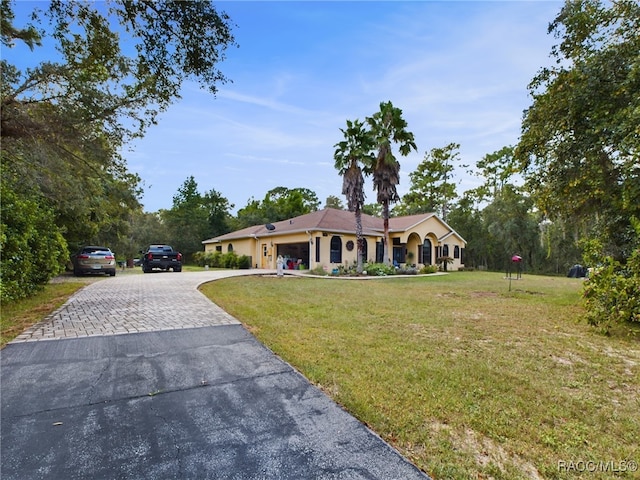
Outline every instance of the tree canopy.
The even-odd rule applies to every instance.
[[[105,240],[114,243],[127,236],[133,212],[140,209],[140,178],[129,170],[120,152],[128,141],[143,134],[157,119],[157,115],[180,96],[180,89],[185,80],[194,79],[214,93],[218,84],[227,80],[218,68],[228,46],[235,45],[230,18],[211,3],[161,0],[90,2],[53,0],[48,3],[21,3],[21,10],[32,9],[29,24],[16,26],[15,1],[1,0],[2,27],[0,38],[3,48],[3,57],[0,63],[0,95],[2,174],[2,194],[31,210],[37,205],[40,210],[50,212],[56,229],[72,250],[80,244]],[[14,217],[3,216],[3,231],[20,236]],[[35,54],[12,57],[11,50],[19,42],[25,43]],[[23,233],[45,224],[36,222],[37,216],[29,216],[35,223],[23,225]],[[46,47],[47,60],[42,61],[35,51]],[[3,269],[13,265],[3,256]],[[3,252],[10,239],[3,237]],[[16,258],[30,258],[18,253]]]
[[[441,148],[433,148],[425,154],[423,161],[419,164],[415,171],[410,173],[411,186],[409,192],[403,196],[401,203],[394,209],[394,213],[401,215],[408,215],[422,213],[437,212],[445,222],[452,204],[457,197],[456,187],[452,179],[455,166],[454,163],[458,161],[460,144],[451,143]]]
[[[280,186],[272,189],[266,193],[262,201],[256,200],[252,197],[248,202],[246,206],[238,210],[236,219],[233,222],[233,228],[236,229],[283,220],[308,213],[319,210],[320,202],[316,193],[306,188],[289,188]]]
[[[529,85],[534,104],[525,112],[521,139],[515,152],[526,174],[527,185],[542,212],[551,219],[559,217],[570,218],[581,227],[583,236],[600,238],[607,253],[620,259],[628,256],[636,241],[631,221],[640,219],[640,4],[634,1],[604,2],[597,0],[566,1],[559,14],[548,28],[561,42],[552,49],[552,55],[556,60],[555,66],[542,69]]]

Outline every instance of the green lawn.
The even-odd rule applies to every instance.
[[[1,305],[0,326],[0,349],[29,327],[34,324],[41,321],[48,315],[64,304],[71,295],[80,289],[86,286],[86,282],[78,281],[69,281],[61,283],[54,283],[46,285],[42,291],[29,298],[18,301],[4,303]]]
[[[501,273],[455,272],[445,276],[364,280],[257,277],[230,278],[201,287],[206,295],[244,323],[263,342],[435,479],[612,478],[613,467],[621,478],[638,478],[623,461],[640,461],[640,340],[628,327],[619,328],[606,338],[581,321],[580,280],[526,275],[510,286]]]

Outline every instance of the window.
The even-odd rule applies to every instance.
[[[233,246],[230,242],[230,244],[228,244],[227,251],[229,252],[233,252]]]
[[[458,259],[459,257],[460,259],[460,249],[458,245],[454,246],[454,258]]]
[[[444,257],[448,257],[449,255],[449,248],[448,244],[446,244],[443,246],[442,255]]]
[[[423,245],[422,252],[423,264],[426,265],[431,265],[432,263],[432,244],[430,240],[429,239],[425,239]]]
[[[363,262],[369,261],[368,260],[368,244],[366,239],[364,237],[362,240],[362,254]]]
[[[316,263],[320,263],[321,261],[321,257],[320,259],[321,254],[320,241],[322,237],[316,237],[315,240],[315,261]]]
[[[383,263],[384,251],[383,243],[382,241],[380,242],[376,242],[376,263]]]
[[[342,263],[342,239],[338,236],[334,236],[331,238],[330,249],[330,263]]]
[[[217,253],[218,252],[222,252],[222,246],[220,245],[216,245],[215,249]]]

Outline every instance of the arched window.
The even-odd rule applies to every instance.
[[[459,257],[460,259],[460,249],[458,245],[454,246],[454,258],[458,259]]]
[[[443,257],[449,257],[449,248],[448,244],[444,244],[442,254]]]
[[[331,240],[330,247],[330,263],[342,263],[342,239],[338,236],[333,236]]]
[[[363,262],[367,262],[368,260],[368,244],[366,239],[364,237],[362,240],[362,254]]]
[[[430,240],[425,238],[422,249],[423,250],[422,257],[424,266],[425,265],[431,265],[432,263],[432,244]]]
[[[230,243],[227,248],[228,252],[232,252],[233,250],[233,245]]]

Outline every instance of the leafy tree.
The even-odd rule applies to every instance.
[[[262,202],[251,197],[248,201],[246,206],[238,210],[236,218],[232,220],[232,230],[238,230],[246,227],[269,223],[271,221],[267,216],[262,206]]]
[[[186,79],[196,79],[215,94],[217,84],[227,80],[217,68],[228,45],[234,45],[229,18],[224,12],[218,12],[211,2],[186,2],[166,0],[112,1],[104,8],[92,2],[69,2],[51,1],[47,10],[34,9],[32,18],[41,28],[31,25],[24,29],[13,28],[12,2],[2,0],[3,25],[1,38],[4,46],[9,48],[17,38],[26,41],[31,48],[40,44],[41,35],[50,35],[60,54],[58,61],[47,61],[21,72],[3,60],[3,74],[6,66],[11,73],[3,85],[2,114],[2,136],[27,136],[35,130],[55,141],[56,120],[71,125],[81,121],[100,125],[111,141],[141,134],[146,127],[154,123],[158,113],[179,97],[180,87]],[[46,116],[30,119],[29,114],[34,105],[54,105],[62,114],[57,119]],[[131,57],[124,52],[135,52]]]
[[[363,205],[362,209],[362,213],[373,216],[381,218],[382,216],[382,206],[378,203],[369,203],[371,204],[367,204]]]
[[[209,227],[208,236],[213,237],[227,233],[231,231],[230,224],[231,217],[230,210],[234,208],[234,205],[229,203],[228,199],[214,189],[212,189],[203,196],[203,202],[208,214],[208,223]]]
[[[437,212],[446,222],[452,201],[457,198],[455,184],[451,180],[454,169],[454,163],[458,160],[460,144],[451,143],[442,148],[432,148],[425,156],[414,172],[410,173],[411,185],[409,192],[403,197],[402,201],[393,212],[402,215],[408,215],[422,213]]]
[[[604,2],[597,0],[567,1],[548,29],[561,41],[552,49],[552,55],[557,61],[555,66],[542,69],[529,86],[534,102],[524,115],[521,138],[515,153],[526,172],[527,185],[544,215],[552,221],[557,217],[568,218],[581,230],[580,236],[599,239],[604,253],[623,263],[639,241],[631,222],[640,217],[640,64],[640,5],[634,1]]]
[[[514,174],[518,173],[519,167],[514,157],[514,147],[510,146],[506,146],[501,149],[490,154],[486,154],[481,160],[475,164],[480,176],[484,177],[485,181],[478,192],[480,195],[480,200],[496,198],[507,184]]]
[[[38,200],[15,194],[4,181],[1,186],[2,208],[0,212],[1,217],[0,230],[0,250],[2,254],[2,263],[0,289],[0,301],[4,303],[24,298],[40,290],[49,279],[62,271],[69,257],[66,244],[60,230],[55,223],[51,210],[43,207]]]
[[[291,189],[284,187],[277,187],[267,192],[263,200],[259,201],[252,197],[248,202],[246,206],[238,210],[237,217],[233,223],[233,229],[239,229],[251,226],[284,220],[312,212],[317,210],[320,206],[320,202],[314,192],[305,188],[295,188]]]
[[[170,232],[170,240],[164,240],[190,258],[196,252],[202,250],[202,241],[213,236],[228,232],[228,227],[226,221],[229,217],[228,209],[230,206],[227,199],[214,190],[202,195],[198,192],[198,186],[193,176],[189,176],[174,195],[172,208],[161,212],[161,216]]]
[[[337,196],[331,195],[329,195],[326,200],[325,203],[325,208],[331,208],[340,210],[344,210],[344,207],[341,200]]]
[[[277,187],[267,192],[262,203],[265,211],[270,221],[278,221],[287,219],[319,210],[320,202],[314,192],[306,188],[295,188],[291,189],[284,187]]]
[[[1,40],[4,48],[0,71],[1,150],[3,162],[2,187],[27,202],[36,202],[40,210],[49,212],[70,246],[102,239],[109,242],[120,242],[127,237],[131,213],[139,209],[139,177],[128,172],[125,161],[118,153],[127,141],[144,133],[146,128],[156,122],[158,114],[178,97],[183,80],[196,79],[215,93],[217,83],[227,81],[217,68],[228,45],[234,45],[229,18],[208,2],[151,1],[145,0],[134,2],[120,0],[107,3],[52,1],[41,11],[35,3],[31,23],[24,27],[14,25],[13,1],[1,0],[2,21]],[[11,57],[11,49],[17,41],[25,42],[33,51],[46,39],[57,48],[58,56],[39,63],[35,54],[31,66],[21,71]],[[22,54],[21,65],[31,60]],[[9,224],[8,232],[16,231]]]
[[[450,212],[447,223],[468,242],[464,250],[463,262],[466,267],[470,267],[487,266],[487,247],[488,237],[484,226],[482,214],[476,206],[476,199],[468,192],[466,192]]]
[[[384,224],[383,251],[383,258],[385,263],[390,263],[389,250],[389,224],[390,204],[397,202],[400,198],[396,187],[399,183],[400,165],[392,151],[392,143],[398,144],[400,154],[406,156],[413,150],[417,150],[413,133],[406,130],[407,124],[402,117],[402,110],[395,106],[389,101],[380,103],[380,110],[367,119],[377,150],[377,155],[372,171],[374,189],[377,193],[377,201],[382,205],[382,216]]]
[[[610,256],[603,258],[601,254],[602,247],[597,240],[586,242],[585,253],[587,260],[599,265],[585,283],[583,294],[586,308],[586,319],[592,325],[599,328],[605,333],[609,332],[614,323],[640,322],[640,269],[640,248],[636,249],[630,256],[627,262],[623,264]],[[635,222],[634,228],[640,237],[640,222]]]
[[[116,246],[116,253],[123,253],[128,258],[132,258],[139,254],[140,250],[151,244],[172,243],[171,233],[163,218],[164,211],[156,212],[144,212],[140,210],[133,212],[130,218],[130,222],[129,235],[121,240],[121,246]]]
[[[343,140],[334,145],[336,149],[334,155],[335,167],[343,178],[342,194],[346,197],[349,211],[354,212],[356,228],[357,248],[357,273],[362,273],[363,269],[364,241],[362,226],[362,210],[365,200],[363,172],[370,172],[374,159],[372,152],[374,146],[372,137],[365,127],[364,123],[358,120],[353,121],[347,120],[347,129],[340,129],[344,136]]]
[[[490,269],[499,269],[509,265],[511,256],[516,253],[523,257],[528,268],[536,270],[537,266],[533,264],[536,250],[540,248],[538,224],[535,217],[530,213],[533,203],[531,198],[524,195],[515,187],[508,184],[494,200],[494,201],[482,210],[483,224],[488,234],[487,255]]]

